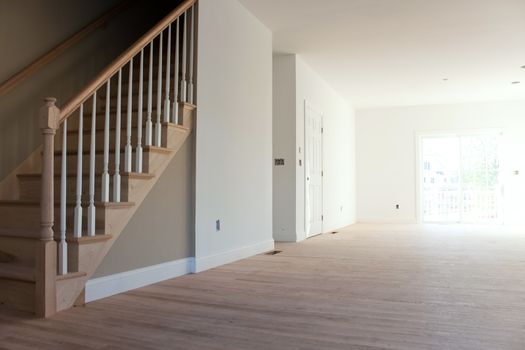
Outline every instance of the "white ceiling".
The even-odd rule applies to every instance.
[[[296,53],[357,108],[402,105],[411,105],[525,98],[525,58],[525,0],[239,0],[243,5],[273,31],[274,52]],[[510,84],[521,80],[521,84]]]

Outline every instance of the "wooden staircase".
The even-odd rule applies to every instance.
[[[110,65],[82,91],[60,110],[53,99],[47,99],[41,113],[41,126],[44,143],[10,177],[16,179],[15,197],[0,199],[0,305],[31,312],[42,318],[85,302],[85,286],[143,201],[194,129],[196,116],[194,76],[194,63],[195,0],[188,0],[179,6]]]

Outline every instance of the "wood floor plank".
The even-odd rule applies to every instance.
[[[497,227],[392,225],[353,225],[334,234],[325,234],[300,243],[281,243],[276,247],[283,252],[275,255],[261,255],[198,274],[185,276],[97,301],[59,314],[47,320],[35,320],[22,313],[6,310],[0,310],[0,349],[100,349],[109,350],[132,349],[287,349],[424,350],[428,349],[501,350],[525,349],[525,231]]]

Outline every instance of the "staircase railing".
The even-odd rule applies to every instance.
[[[162,147],[165,143],[163,128],[170,123],[179,124],[179,102],[195,104],[195,62],[196,0],[187,0],[175,9],[108,66],[90,83],[59,110],[55,98],[48,98],[41,113],[42,133],[44,137],[43,160],[41,183],[41,238],[43,242],[58,240],[58,275],[68,274],[68,254],[67,241],[69,237],[95,236],[97,232],[96,207],[109,202],[122,202],[121,177],[133,172],[142,173],[144,147]],[[59,218],[59,235],[55,235],[52,228],[55,218]],[[53,138],[56,132],[62,140],[55,149]],[[59,214],[54,215],[55,201],[59,203]],[[60,167],[54,167],[54,158],[60,158]],[[55,186],[60,189],[58,197],[54,195]],[[73,186],[75,190],[68,192],[68,186]],[[70,158],[74,158],[72,164],[68,166]],[[123,99],[126,105],[123,116]],[[124,158],[124,165],[121,164],[121,154]],[[84,149],[89,142],[89,150]],[[60,173],[55,177],[54,170]]]

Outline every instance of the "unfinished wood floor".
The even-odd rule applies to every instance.
[[[351,349],[370,350],[393,349],[489,349],[494,350],[525,349],[525,232],[465,227],[433,226],[394,226],[354,225],[335,234],[326,234],[298,244],[280,244],[276,247],[284,251],[276,256],[261,255],[196,275],[190,275],[91,303],[85,307],[72,309],[47,320],[32,320],[13,313],[0,313],[0,349],[317,349]]]

